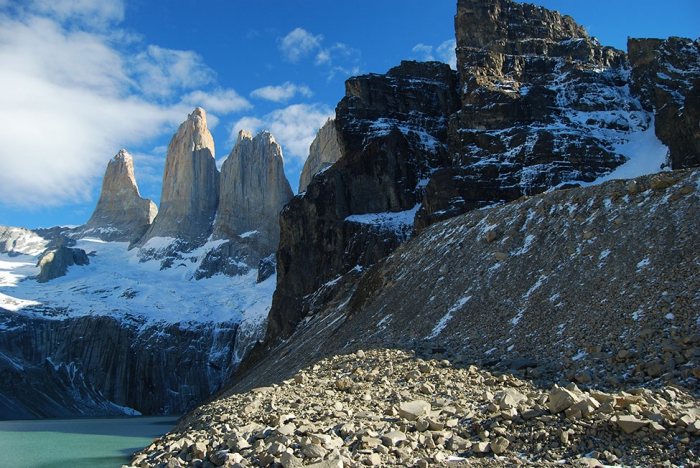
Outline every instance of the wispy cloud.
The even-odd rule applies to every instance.
[[[124,18],[124,4],[123,0],[112,0],[108,1],[100,0],[34,0],[28,3],[36,12],[49,15],[62,22],[71,20],[78,21],[81,25],[96,28],[109,24],[122,21]]]
[[[130,61],[133,75],[135,75],[141,92],[148,96],[169,96],[180,90],[206,85],[214,81],[214,72],[204,64],[201,56],[192,51],[186,51],[167,49],[153,45],[149,45],[146,50],[132,57]]]
[[[437,60],[449,64],[455,70],[457,65],[455,52],[456,46],[456,41],[452,39],[443,42],[437,47],[420,43],[413,47],[412,51],[416,54],[417,59],[425,61],[432,61]]]
[[[214,126],[218,119],[213,113],[227,114],[249,108],[249,102],[231,89],[221,89],[216,86],[216,76],[196,53],[131,42],[125,48],[123,38],[133,41],[133,36],[115,26],[124,16],[122,1],[80,0],[37,0],[21,5],[0,1],[0,122],[0,200],[14,206],[37,207],[89,201],[92,187],[100,182],[106,162],[122,147],[141,144],[176,127],[197,104],[209,109],[209,125]],[[110,25],[106,35],[98,25]]]
[[[243,129],[255,134],[262,130],[269,130],[278,142],[283,147],[285,159],[297,164],[303,163],[308,156],[309,147],[319,129],[335,113],[330,108],[319,104],[295,104],[272,112],[260,118],[252,117],[244,117],[234,124],[230,136],[230,143],[235,142],[239,131]]]
[[[188,109],[199,106],[205,109],[208,113],[217,113],[226,114],[251,108],[250,102],[241,96],[236,91],[229,89],[217,89],[211,92],[207,92],[200,90],[193,91],[183,96],[182,101],[186,104]]]
[[[330,80],[340,74],[343,78],[359,73],[361,53],[359,50],[342,43],[338,42],[330,46],[324,46],[322,35],[314,35],[301,28],[297,28],[279,40],[279,47],[283,59],[292,63],[296,63],[303,59],[313,56],[314,64],[319,67],[323,66],[327,71],[327,78]]]
[[[285,82],[284,84],[277,86],[268,86],[257,89],[251,92],[251,97],[264,99],[275,102],[285,102],[291,99],[297,95],[300,95],[306,97],[310,97],[314,94],[309,87],[296,85],[290,82]]]
[[[323,35],[314,35],[307,31],[301,28],[296,28],[284,37],[279,40],[279,49],[282,54],[284,60],[295,63],[308,56],[314,51],[320,47],[323,39]]]

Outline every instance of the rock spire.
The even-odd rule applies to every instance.
[[[336,162],[341,156],[341,151],[337,133],[335,126],[335,120],[329,118],[325,124],[320,128],[315,138],[311,144],[308,157],[303,167],[300,177],[298,193],[305,191],[313,176]]]
[[[262,245],[266,246],[270,253],[276,251],[279,241],[279,214],[284,205],[294,196],[284,172],[284,161],[281,147],[268,131],[262,131],[254,137],[248,132],[241,130],[232,152],[222,165],[219,209],[214,231],[214,239],[227,239],[256,231],[255,235],[259,236]]]
[[[215,158],[214,142],[211,134],[207,128],[206,112],[198,106],[179,127],[169,143],[163,180],[160,209],[152,225],[141,241],[141,245],[154,237],[170,237],[179,239],[183,244],[202,244],[210,235],[217,208],[219,195],[219,173],[216,167]]]
[[[101,193],[95,209],[91,217],[86,224],[79,229],[79,236],[94,235],[108,241],[131,241],[140,237],[151,224],[156,216],[158,210],[153,202],[140,196],[134,173],[133,157],[123,149],[109,161],[103,180]]]

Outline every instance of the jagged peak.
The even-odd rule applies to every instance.
[[[266,144],[278,144],[276,140],[269,130],[262,130],[253,137],[252,133],[244,129],[241,129],[238,134],[237,140],[234,146],[234,148],[245,141],[249,141],[254,144],[260,142]]]
[[[133,157],[132,156],[126,149],[123,148],[119,150],[119,151],[113,158],[114,161],[123,161],[127,162],[129,161],[133,161]]]
[[[462,22],[469,17],[474,27],[458,29],[459,36],[458,45],[462,47],[489,48],[504,40],[515,41],[526,39],[543,39],[557,42],[573,39],[582,39],[591,40],[585,28],[577,24],[572,17],[565,15],[553,10],[527,3],[519,3],[509,0],[459,0],[457,20]]]

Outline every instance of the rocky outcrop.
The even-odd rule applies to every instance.
[[[233,371],[233,346],[237,330],[237,323],[182,324],[144,323],[105,316],[89,316],[65,319],[35,317],[28,313],[20,314],[0,311],[0,372],[3,377],[0,382],[0,419],[23,419],[133,414],[134,409],[143,414],[180,414],[192,408],[228,381]],[[51,310],[45,310],[44,315],[50,315]]]
[[[384,348],[361,350],[314,361],[278,385],[261,387],[211,402],[181,419],[175,428],[133,457],[130,467],[180,466],[190,457],[215,466],[352,467],[367,466],[457,466],[490,467],[520,465],[598,467],[610,462],[618,466],[693,465],[694,452],[687,447],[695,446],[700,435],[700,416],[697,409],[700,399],[688,389],[674,388],[654,390],[638,389],[634,392],[590,390],[569,382],[566,386],[533,384],[524,375],[493,372],[473,366],[461,366],[437,356],[424,357],[410,351]],[[666,439],[681,431],[678,443],[669,444]]]
[[[436,172],[427,188],[417,225],[423,227],[435,221],[497,202],[507,201],[567,184],[592,181],[609,172],[628,159],[616,150],[614,142],[624,140],[629,134],[647,129],[651,122],[626,86],[625,53],[602,46],[570,18],[534,5],[514,3],[508,0],[460,0],[455,20],[458,64],[462,108],[451,117],[449,147],[453,159],[448,167]]]
[[[311,181],[314,175],[330,166],[338,160],[341,156],[341,152],[336,130],[334,118],[329,120],[320,128],[309,149],[309,155],[304,164],[300,177],[298,193],[304,192]]]
[[[694,41],[690,39],[672,37],[666,40],[656,39],[628,39],[629,60],[632,66],[630,85],[634,93],[639,96],[646,109],[655,113],[655,128],[657,136],[669,147],[670,166],[675,169],[700,165],[700,39]]]
[[[45,250],[49,242],[43,237],[31,230],[24,228],[16,227],[0,226],[0,253],[6,253],[11,256],[15,256],[23,254],[31,255],[35,255]]]
[[[654,114],[644,107],[629,85],[630,65],[623,51],[603,46],[570,18],[540,7],[503,0],[459,0],[455,19],[458,72],[453,72],[444,64],[404,62],[384,75],[369,75],[351,78],[346,82],[346,95],[337,107],[335,125],[342,158],[313,179],[304,193],[292,200],[282,213],[280,248],[277,253],[278,285],[271,310],[266,347],[277,338],[287,338],[303,318],[336,299],[340,291],[352,291],[363,270],[383,258],[417,230],[459,214],[554,189],[587,184],[613,172],[632,157],[645,158],[648,145],[637,145],[652,129]],[[658,161],[646,169],[650,173],[662,168]]]
[[[35,278],[39,283],[44,283],[56,278],[66,275],[68,268],[74,265],[84,266],[89,264],[89,259],[87,254],[83,249],[77,248],[73,248],[69,246],[71,241],[63,237],[58,237],[54,243],[54,248],[48,249],[39,257],[38,265],[40,268],[40,272]]]
[[[76,229],[73,234],[74,237],[94,236],[106,241],[121,241],[130,242],[139,239],[152,223],[158,211],[156,206],[150,199],[145,199],[140,196],[134,173],[133,157],[124,148],[109,161],[103,180],[101,193],[95,209],[91,217],[86,224]]]
[[[210,259],[205,259],[201,274],[217,270],[208,267],[210,260],[221,263],[213,257],[224,260],[230,259],[229,265],[244,263],[255,268],[261,259],[267,257],[276,251],[279,244],[279,214],[285,204],[294,196],[284,172],[284,162],[281,148],[272,135],[265,130],[254,137],[248,132],[241,130],[232,152],[222,165],[220,190],[218,210],[212,238],[228,240],[226,245],[218,247]]]
[[[156,237],[173,238],[178,240],[178,248],[184,250],[201,245],[211,234],[218,204],[219,194],[219,173],[216,167],[214,144],[211,134],[207,128],[205,109],[197,107],[180,126],[177,132],[172,138],[168,146],[159,211],[153,223],[139,242],[140,247],[144,245],[151,239]]]
[[[447,159],[445,141],[447,133],[447,116],[459,106],[456,75],[446,64],[405,62],[385,75],[368,75],[349,79],[346,84],[346,96],[337,107],[335,125],[343,156],[334,165],[315,177],[303,194],[292,199],[282,212],[280,219],[281,239],[277,255],[278,283],[273,302],[268,336],[288,336],[302,317],[308,313],[308,296],[324,284],[335,280],[357,267],[364,268],[384,257],[409,236],[412,229],[414,210],[422,195],[422,188],[430,173]]]

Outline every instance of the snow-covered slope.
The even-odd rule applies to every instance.
[[[50,316],[56,319],[88,315],[105,315],[134,319],[141,323],[165,322],[169,323],[192,322],[240,322],[246,314],[264,315],[270,303],[275,281],[273,277],[258,285],[256,270],[244,276],[230,277],[219,275],[198,281],[191,280],[202,256],[211,246],[207,246],[187,254],[187,259],[169,269],[160,270],[160,262],[153,260],[140,263],[137,250],[127,250],[128,244],[87,238],[78,241],[76,247],[85,250],[90,256],[90,265],[72,267],[65,277],[58,278],[46,284],[40,284],[30,278],[38,273],[36,250],[20,255],[5,253],[0,255],[0,307],[19,313]],[[47,309],[54,310],[49,315]]]
[[[186,254],[169,268],[162,270],[159,260],[142,261],[136,249],[128,251],[128,244],[87,238],[78,240],[74,248],[86,250],[90,259],[89,265],[69,267],[67,275],[42,284],[32,278],[40,272],[36,262],[49,241],[40,242],[40,237],[28,230],[10,228],[3,231],[12,240],[0,255],[0,371],[5,377],[0,386],[0,418],[65,417],[80,415],[182,413],[213,393],[230,379],[244,353],[263,337],[275,282],[275,275],[257,284],[257,272],[232,277],[218,275],[195,282],[193,276],[206,252],[216,246],[212,243]],[[153,248],[169,242],[155,238],[150,241]]]

